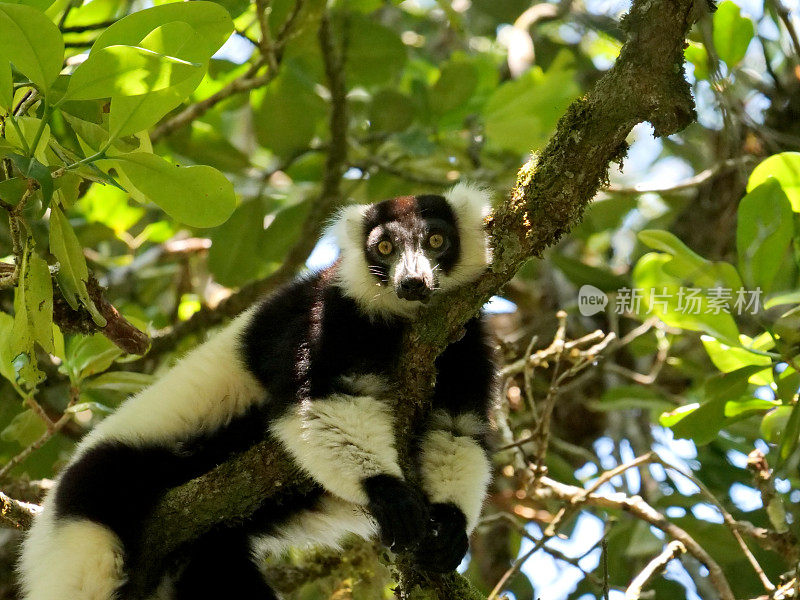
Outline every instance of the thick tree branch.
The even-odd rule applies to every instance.
[[[538,256],[578,222],[586,205],[606,179],[609,163],[622,160],[626,150],[625,138],[636,123],[651,121],[658,136],[672,134],[691,122],[694,112],[688,85],[683,78],[683,41],[692,20],[692,0],[636,0],[624,23],[629,37],[616,64],[598,83],[592,91],[572,104],[544,151],[523,167],[509,199],[497,208],[488,224],[494,255],[493,268],[472,285],[436,301],[426,310],[405,341],[406,351],[397,372],[402,390],[396,412],[402,436],[410,431],[408,425],[424,412],[434,379],[434,359],[489,297],[497,292],[531,256]],[[266,441],[224,463],[206,475],[170,491],[154,511],[143,534],[149,560],[156,561],[220,523],[246,518],[265,500],[280,504],[292,501],[313,485],[308,478],[293,470],[292,463],[277,445]],[[461,579],[450,576],[425,583],[425,598],[467,598]],[[400,566],[403,589],[409,595],[421,578],[401,560]],[[713,579],[718,576],[713,560],[703,556]],[[406,438],[398,442],[408,466]],[[326,189],[337,175],[329,170]],[[324,205],[316,216],[328,214]],[[333,197],[323,194],[323,205]],[[306,237],[300,241],[312,244],[314,240]],[[320,225],[308,225],[309,232]]]
[[[0,523],[20,529],[27,529],[30,525],[34,516],[41,510],[38,505],[20,501],[12,498],[0,491]]]

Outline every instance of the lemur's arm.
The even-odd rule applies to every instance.
[[[405,482],[398,462],[392,413],[381,398],[386,396],[386,382],[373,373],[355,375],[357,365],[364,364],[364,356],[390,344],[368,319],[357,313],[354,304],[335,293],[315,294],[313,281],[301,284],[297,293],[273,299],[256,318],[260,329],[252,338],[259,371],[276,410],[269,429],[303,469],[329,493],[369,509],[377,521],[384,544],[398,548],[412,547],[422,534],[427,517],[427,507],[422,495]],[[260,344],[258,340],[270,340],[272,344]]]
[[[447,572],[456,567],[467,550],[467,536],[476,526],[491,473],[484,437],[488,428],[487,415],[494,385],[495,371],[491,351],[485,341],[480,320],[475,318],[466,325],[464,336],[445,350],[437,361],[438,374],[431,415],[420,441],[419,467],[424,490],[431,504],[431,518],[435,521],[431,538],[421,545],[421,551],[426,554],[420,559]]]

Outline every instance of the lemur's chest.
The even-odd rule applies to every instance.
[[[398,323],[374,322],[362,317],[332,319],[326,319],[315,349],[311,376],[313,391],[322,392],[332,387],[339,388],[343,379],[355,376],[374,375],[380,376],[382,380],[387,380],[398,362],[405,327]]]

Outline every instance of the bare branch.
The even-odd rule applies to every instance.
[[[709,579],[723,600],[734,600],[733,593],[721,567],[687,532],[669,521],[660,513],[638,496],[630,497],[622,493],[599,495],[594,493],[586,495],[582,488],[561,483],[544,476],[537,492],[541,499],[554,498],[573,504],[577,499],[587,505],[627,512],[659,529],[671,538],[683,543],[688,552],[703,564],[709,570]]]
[[[649,584],[651,580],[661,573],[666,567],[669,562],[687,551],[683,543],[677,540],[672,540],[664,549],[661,553],[649,562],[646,566],[631,582],[625,593],[625,600],[639,600],[643,589]]]

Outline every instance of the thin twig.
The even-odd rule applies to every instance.
[[[709,489],[692,473],[684,470],[664,460],[656,454],[652,454],[652,462],[659,464],[666,469],[671,470],[689,479],[699,488],[701,492],[711,503],[715,505],[722,515],[725,523],[729,528],[746,558],[759,578],[765,589],[769,592],[773,591],[775,587],[769,579],[755,557],[752,553],[742,537],[736,525],[736,521]]]
[[[709,579],[722,600],[734,600],[734,595],[721,567],[686,531],[669,521],[660,513],[638,496],[631,496],[618,492],[602,495],[592,493],[587,495],[584,489],[559,482],[544,476],[536,493],[542,499],[554,498],[571,503],[578,501],[587,505],[626,512],[658,528],[671,538],[682,542],[689,553],[702,563],[709,571]]]
[[[687,551],[683,543],[677,540],[672,540],[664,549],[661,553],[650,561],[636,576],[631,582],[625,593],[625,600],[639,600],[643,589],[650,583],[650,581],[664,570],[669,562]]]
[[[630,187],[610,185],[601,189],[605,192],[620,195],[635,195],[647,193],[670,193],[698,187],[710,181],[722,173],[740,167],[745,166],[754,162],[755,158],[749,155],[740,157],[728,159],[710,167],[683,181],[673,185],[657,186],[651,186],[640,184]]]

